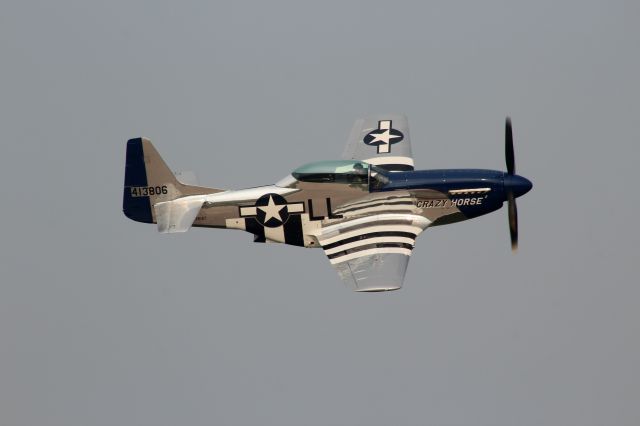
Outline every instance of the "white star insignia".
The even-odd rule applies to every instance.
[[[389,129],[385,129],[383,132],[375,134],[371,133],[371,136],[374,136],[374,139],[370,142],[368,143],[373,143],[379,141],[383,142],[385,144],[389,144],[391,139],[400,137],[399,135],[395,135],[391,134]]]
[[[280,212],[287,206],[276,205],[273,199],[273,196],[270,196],[267,206],[260,206],[257,208],[265,213],[264,223],[266,223],[272,218],[276,218],[280,222],[282,222],[282,218]]]

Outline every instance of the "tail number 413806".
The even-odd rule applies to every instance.
[[[132,197],[142,197],[158,195],[164,195],[168,194],[168,189],[166,185],[160,186],[146,186],[132,187],[130,188]]]

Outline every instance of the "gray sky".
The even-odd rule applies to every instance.
[[[0,16],[0,117],[3,234],[0,246],[0,426],[29,425],[461,425],[636,425],[640,423],[640,289],[636,275],[639,253],[637,174],[640,97],[640,7],[633,1],[439,2],[259,2],[3,1]],[[120,212],[126,141],[129,137],[149,136],[173,169],[197,171],[203,184],[228,189],[272,183],[302,163],[339,157],[354,119],[375,112],[402,112],[409,116],[416,164],[419,168],[470,167],[504,169],[503,138],[504,116],[513,116],[518,172],[534,181],[534,190],[519,200],[520,252],[510,253],[506,210],[468,222],[429,230],[420,237],[401,292],[359,295],[345,289],[321,251],[253,243],[249,233],[197,229],[181,235],[159,235],[153,226],[130,222]]]

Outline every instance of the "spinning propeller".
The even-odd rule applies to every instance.
[[[516,199],[514,196],[513,191],[510,185],[507,185],[508,216],[512,251],[516,251],[518,246],[518,231],[517,208]],[[513,176],[515,173],[515,160],[513,143],[513,139],[511,119],[507,116],[505,130],[505,157],[508,175]]]
[[[518,246],[518,223],[516,198],[522,195],[530,190],[532,186],[531,182],[525,178],[515,174],[515,160],[511,119],[507,116],[505,130],[505,157],[507,169],[507,173],[504,184],[508,206],[508,214],[510,233],[512,251],[516,251]]]

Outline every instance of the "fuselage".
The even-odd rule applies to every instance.
[[[350,162],[331,162],[333,173],[324,173],[322,169],[328,162],[316,164],[304,166],[274,185],[218,193],[207,196],[193,224],[197,226],[238,229],[253,233],[255,242],[275,242],[308,247],[318,247],[317,232],[326,227],[373,214],[420,215],[427,219],[431,226],[447,224],[477,217],[499,209],[507,198],[507,191],[512,191],[516,197],[526,193],[531,187],[531,183],[524,178],[499,171],[478,169],[448,169],[399,172],[388,172],[361,162],[366,168],[350,170]]]

